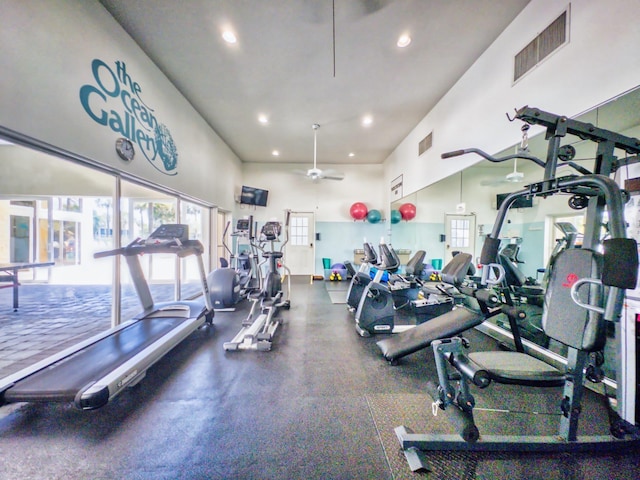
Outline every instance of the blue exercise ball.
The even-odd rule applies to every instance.
[[[395,224],[399,223],[402,219],[402,217],[401,213],[397,210],[393,209],[395,210],[391,210],[390,215],[390,220],[391,224]]]
[[[367,214],[367,218],[368,222],[375,224],[381,221],[381,215],[380,211],[373,209],[374,210],[370,210]]]

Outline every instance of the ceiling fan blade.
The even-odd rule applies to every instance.
[[[340,181],[344,179],[344,174],[340,174],[338,173],[331,175],[324,174],[319,178],[330,180],[338,180]]]
[[[290,172],[297,175],[307,176],[308,175],[308,171],[306,170],[295,169]]]
[[[343,180],[345,176],[344,173],[338,171],[333,169],[326,169],[328,170],[323,170],[321,174],[321,178],[336,180]]]
[[[503,178],[500,179],[486,180],[482,180],[480,183],[481,186],[497,186],[508,182]]]

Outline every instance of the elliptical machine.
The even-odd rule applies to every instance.
[[[257,255],[252,243],[254,238],[253,227],[253,217],[246,218],[237,220],[235,229],[231,236],[236,238],[233,252],[226,243],[227,233],[231,222],[227,222],[223,235],[222,243],[230,256],[230,264],[224,257],[220,258],[221,267],[211,272],[207,277],[212,303],[216,311],[235,311],[235,305],[247,297],[249,292],[260,289],[260,272],[255,259]],[[249,250],[240,250],[244,245]]]
[[[231,341],[225,342],[223,346],[226,351],[239,350],[254,350],[267,351],[271,350],[273,336],[282,320],[274,318],[280,308],[289,309],[290,303],[289,296],[291,289],[289,268],[283,263],[283,251],[289,240],[288,229],[290,212],[286,210],[285,229],[285,240],[276,251],[275,242],[279,241],[282,227],[281,223],[276,221],[269,221],[261,228],[260,244],[252,244],[257,250],[261,251],[264,259],[267,264],[267,270],[262,283],[262,288],[258,291],[249,293],[248,297],[253,304],[247,317],[243,322],[241,329]],[[282,278],[278,268],[279,263],[286,273],[287,285],[286,300],[282,282]],[[264,248],[267,243],[271,247],[268,249]]]

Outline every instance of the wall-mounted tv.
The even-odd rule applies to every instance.
[[[533,207],[533,196],[525,197],[524,196],[516,199],[510,206],[510,208],[528,208]],[[502,194],[497,194],[497,198],[496,202],[498,210],[505,199],[511,193],[504,193]]]
[[[268,190],[261,189],[247,186],[242,186],[242,189],[240,199],[240,203],[248,205],[260,206],[264,207],[267,205],[268,195]]]

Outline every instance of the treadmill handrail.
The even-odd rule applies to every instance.
[[[142,239],[136,239],[135,241],[126,246],[111,250],[94,253],[94,258],[100,258],[117,255],[130,256],[144,254],[149,254],[164,253],[175,254],[180,258],[192,255],[202,255],[204,250],[202,243],[198,240],[191,240],[179,242],[175,241],[169,243],[153,244],[146,244]]]

